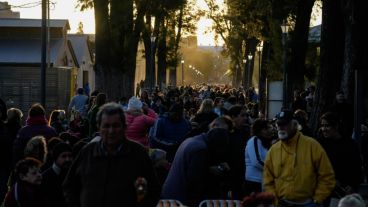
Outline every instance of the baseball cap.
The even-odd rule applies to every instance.
[[[282,111],[276,115],[276,123],[279,125],[284,125],[290,123],[294,118],[294,113],[292,111],[288,110],[284,110]]]

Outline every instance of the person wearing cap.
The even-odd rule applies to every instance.
[[[146,147],[149,147],[148,133],[151,126],[153,126],[157,118],[157,114],[144,103],[134,96],[129,99],[128,104],[128,108],[125,113],[127,126],[126,133],[127,138],[131,140],[139,143]]]
[[[335,185],[335,178],[333,169],[326,153],[321,146],[315,139],[306,136],[298,131],[298,122],[295,120],[291,111],[285,110],[277,114],[277,128],[279,141],[271,147],[266,157],[263,176],[264,182],[264,188],[266,192],[272,193],[276,196],[279,206],[307,206],[309,207],[320,206],[323,202],[331,193]]]
[[[120,206],[129,207],[149,207],[156,206],[159,199],[160,187],[151,162],[146,149],[141,145],[135,142],[128,140],[125,133],[127,127],[126,125],[124,112],[120,104],[114,103],[107,103],[101,107],[97,115],[97,123],[99,130],[101,140],[89,143],[83,147],[73,162],[63,184],[63,188],[65,200],[68,206],[91,207],[116,207]]]
[[[54,161],[52,166],[44,171],[42,174],[43,180],[41,186],[48,201],[50,206],[57,207],[66,207],[65,201],[63,195],[62,187],[62,183],[72,162],[73,157],[72,156],[72,149],[68,144],[64,142],[60,142],[53,147],[52,156]]]

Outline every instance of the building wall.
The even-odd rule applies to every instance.
[[[40,101],[40,67],[22,67],[0,66],[0,96],[7,103],[8,107],[13,107],[20,108],[25,114],[32,104]],[[71,70],[63,68],[51,68],[46,71],[46,110],[49,112],[54,109],[66,109],[70,100],[71,86]]]
[[[20,12],[15,12],[11,11],[11,6],[7,3],[9,2],[0,2],[0,18],[20,18]]]

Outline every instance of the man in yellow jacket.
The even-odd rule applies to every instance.
[[[291,206],[308,207],[321,206],[324,200],[329,196],[335,185],[335,181],[334,172],[329,160],[325,152],[318,142],[311,138],[304,135],[298,131],[298,122],[294,120],[292,112],[286,110],[279,113],[277,117],[277,125],[279,141],[272,146],[269,151],[266,158],[264,168],[264,191],[273,193],[277,198],[279,206],[287,207]]]

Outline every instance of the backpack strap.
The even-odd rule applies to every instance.
[[[260,165],[264,166],[264,162],[261,160],[258,147],[258,139],[256,136],[254,139],[254,144],[255,152],[257,160],[258,161]]]

